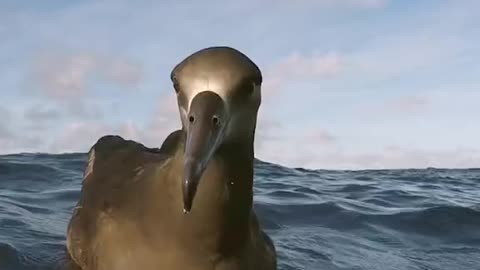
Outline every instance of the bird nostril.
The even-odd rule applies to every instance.
[[[189,117],[189,122],[192,123],[193,123],[195,119],[193,115],[192,115],[190,116]]]
[[[219,122],[219,120],[217,116],[213,116],[212,120],[213,122],[213,124],[217,125]]]

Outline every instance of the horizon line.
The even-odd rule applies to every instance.
[[[411,167],[387,168],[389,167],[381,168],[368,168],[350,169],[346,168],[330,169],[299,167],[290,166],[278,163],[270,162],[257,157],[254,157],[255,160],[260,162],[295,170],[320,171],[383,171],[394,171],[417,170],[479,170],[480,167],[436,167],[432,166],[420,167]],[[4,153],[0,153],[0,158],[3,157],[19,155],[48,155],[52,156],[71,155],[85,155],[89,152],[77,152],[73,151],[71,152],[60,152],[56,153],[40,152],[26,152]]]

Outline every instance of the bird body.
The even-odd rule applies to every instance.
[[[238,127],[239,122],[256,120],[256,110],[247,112],[248,107],[258,109],[259,101],[245,96],[239,87],[249,86],[241,80],[251,80],[250,75],[258,71],[236,50],[223,47],[214,47],[197,53],[183,61],[174,71],[180,80],[176,86],[183,128],[173,132],[167,137],[160,148],[148,148],[138,142],[126,140],[119,136],[108,135],[101,138],[90,149],[82,183],[81,197],[70,221],[67,232],[67,247],[72,269],[93,270],[129,270],[133,269],[152,270],[164,269],[177,270],[183,269],[208,270],[276,270],[276,252],[272,240],[262,231],[253,208],[254,133],[255,123],[250,122]],[[235,84],[228,84],[230,76],[217,81],[212,73],[202,74],[203,78],[215,82],[226,90],[220,94],[209,89],[198,91],[202,84],[195,81],[197,92],[184,100],[182,82],[195,79],[200,64],[207,60],[218,68],[222,69],[222,55],[231,58],[224,68],[237,76]],[[236,74],[235,63],[243,68]],[[181,74],[185,64],[188,72]],[[239,106],[243,102],[247,102],[246,106]],[[252,81],[250,87],[256,83]]]

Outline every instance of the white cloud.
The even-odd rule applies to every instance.
[[[123,121],[119,123],[109,123],[100,118],[80,118],[73,122],[67,123],[52,141],[48,147],[44,145],[41,151],[56,152],[85,152],[101,137],[108,134],[119,135],[126,139],[135,140],[149,147],[159,147],[162,143],[168,134],[181,127],[179,114],[176,105],[176,95],[167,95],[160,98],[151,121],[144,126],[130,120]]]
[[[17,117],[11,112],[5,108],[0,107],[0,153],[25,152],[30,151],[36,147],[41,144],[41,137],[35,135],[27,132],[18,132],[15,125],[18,121]]]
[[[440,70],[447,64],[454,63],[460,59],[462,54],[471,46],[462,39],[453,34],[446,36],[445,33],[436,30],[419,28],[405,33],[399,32],[394,32],[390,34],[378,35],[359,48],[348,53],[344,53],[345,63],[344,74],[346,74],[345,79],[353,79],[362,83],[369,82],[373,82],[377,83],[391,79],[395,79],[406,75],[411,78],[422,74],[426,74]]]
[[[407,97],[398,98],[393,100],[392,100],[385,105],[385,107],[399,112],[419,112],[427,108],[430,102],[429,101],[426,97],[414,96],[409,96]]]
[[[292,82],[311,80],[313,81],[318,80],[336,78],[342,71],[343,65],[344,65],[342,56],[335,52],[329,52],[323,53],[315,52],[310,55],[304,54],[298,52],[294,52],[267,68],[264,70],[264,82],[262,88],[262,94],[267,98],[263,100],[268,101],[269,99],[275,91],[281,91],[284,84]]]
[[[113,132],[118,132],[121,128],[112,127],[105,123],[98,121],[86,121],[82,122],[74,122],[66,124],[63,128],[62,132],[53,141],[48,150],[54,152],[87,152],[88,150],[101,136],[109,134]]]
[[[317,130],[305,136],[308,140],[309,139],[313,140],[311,141],[317,144],[322,144],[322,145],[326,144],[330,144],[335,142],[336,141],[336,137],[326,130]]]
[[[388,146],[379,151],[367,151],[355,152],[351,149],[347,150],[341,147],[341,140],[329,131],[321,129],[299,133],[288,136],[281,132],[284,128],[280,123],[273,120],[260,117],[258,124],[256,142],[256,156],[261,159],[291,167],[300,167],[316,169],[374,169],[397,168],[440,167],[479,167],[480,150],[473,148],[447,148],[436,150],[421,149],[402,146]],[[0,137],[0,145],[3,153],[12,151],[69,152],[85,152],[102,136],[108,134],[116,134],[128,139],[139,141],[149,147],[159,147],[169,133],[180,127],[180,123],[174,95],[168,95],[159,101],[155,116],[150,123],[145,126],[141,126],[132,121],[126,121],[116,124],[110,124],[101,119],[81,120],[67,124],[49,140],[40,136],[26,136],[29,135]],[[412,98],[414,104],[419,103],[420,99],[416,101]],[[409,104],[408,99],[404,103]]]
[[[99,119],[103,117],[103,112],[100,106],[95,103],[90,102],[82,99],[73,99],[75,100],[70,100],[62,102],[61,106],[65,113],[70,117],[77,119],[87,120],[92,119]]]
[[[140,65],[137,63],[123,59],[113,58],[115,59],[109,59],[105,62],[100,65],[99,69],[102,69],[104,73],[99,73],[104,75],[105,79],[115,82],[120,85],[127,87],[134,87],[141,81],[142,77],[142,71]]]
[[[263,156],[259,155],[260,158],[264,158],[268,161],[291,167],[300,167],[314,169],[391,169],[414,168],[425,168],[429,167],[444,168],[473,168],[480,167],[480,149],[472,148],[451,148],[445,147],[444,149],[432,150],[394,146],[385,147],[382,151],[371,151],[355,152],[343,149],[339,147],[328,148],[322,147],[316,147],[314,142],[303,139],[301,145],[295,145],[290,141],[272,145],[267,149],[263,150]],[[278,153],[290,153],[287,155],[278,155]]]
[[[0,154],[6,153],[34,152],[43,142],[42,137],[29,135],[30,134],[16,134],[7,138],[0,138]]]
[[[60,117],[60,113],[56,110],[52,108],[44,107],[40,104],[35,104],[30,107],[24,112],[24,118],[29,121],[32,122],[43,122],[52,120],[56,119]]]
[[[151,121],[144,126],[128,119],[120,123],[110,122],[100,109],[109,107],[90,103],[91,86],[97,87],[96,82],[114,84],[119,88],[134,89],[142,79],[143,66],[126,57],[127,54],[142,58],[149,71],[166,77],[163,68],[182,56],[177,54],[214,42],[237,44],[266,60],[263,109],[269,114],[261,113],[257,130],[256,151],[259,157],[291,166],[303,166],[315,168],[341,168],[427,166],[468,166],[478,160],[478,151],[451,147],[468,136],[454,135],[451,130],[443,130],[453,137],[430,144],[434,150],[422,149],[423,143],[433,136],[425,130],[418,130],[406,120],[401,123],[392,120],[390,116],[407,115],[418,122],[418,114],[441,106],[429,95],[412,91],[423,87],[416,85],[419,81],[440,84],[449,79],[461,81],[463,73],[456,64],[459,59],[475,64],[475,59],[464,50],[475,46],[463,31],[465,26],[473,28],[472,18],[476,19],[475,8],[465,8],[464,4],[441,5],[427,12],[423,6],[406,14],[378,12],[365,9],[384,7],[389,1],[377,0],[278,0],[226,3],[208,1],[223,10],[205,22],[198,8],[208,9],[204,2],[193,8],[181,4],[169,9],[154,9],[141,2],[133,7],[125,2],[105,1],[72,6],[56,11],[57,16],[31,10],[22,16],[8,12],[7,27],[0,31],[8,39],[0,45],[8,52],[19,47],[19,53],[0,55],[8,63],[5,68],[12,78],[19,70],[11,67],[22,57],[29,58],[33,47],[50,48],[50,52],[35,59],[31,75],[31,88],[56,99],[59,111],[68,122],[42,125],[46,130],[29,128],[18,130],[24,123],[5,124],[0,117],[0,151],[86,151],[101,135],[118,134],[153,147],[159,145],[168,133],[181,126],[175,101],[171,95],[160,101]],[[334,122],[331,126],[340,126],[343,132],[320,130],[292,137],[287,134],[288,128],[277,122],[271,111],[285,110],[294,112],[300,104],[292,98],[283,103],[265,107],[275,90],[281,90],[287,83],[309,81],[316,86],[310,89],[298,88],[293,90],[315,92],[309,101],[316,103],[321,91],[347,90],[348,96],[326,94],[325,110],[336,114],[318,121],[345,121],[343,125]],[[470,110],[476,108],[473,99],[452,95],[442,106],[452,111],[452,98],[457,104],[457,122],[471,122],[471,128],[462,129],[464,134],[476,134],[475,119],[466,116],[464,103],[468,102]],[[176,22],[177,14],[191,14],[174,28],[162,28],[158,34],[163,37],[188,36],[189,42],[175,39],[160,39],[156,35],[160,21]],[[402,83],[410,84],[403,97],[391,98],[395,94],[388,80],[401,78]],[[59,44],[64,48],[85,48],[103,52],[108,51],[113,55],[96,54],[91,51],[55,52],[53,47]],[[47,119],[54,116],[44,108],[33,115],[33,111],[24,113],[29,119]],[[382,95],[361,97],[356,90],[367,89],[372,85],[382,90]],[[362,106],[367,103],[374,115],[346,113],[351,107]],[[452,114],[436,112],[421,119],[441,121]],[[401,143],[411,140],[418,145],[408,149],[404,146],[384,147],[389,143]],[[356,140],[357,125],[371,132],[361,140]],[[434,80],[425,76],[443,68],[446,76]],[[360,11],[352,20],[337,15],[342,11]],[[299,45],[292,45],[281,33],[296,33],[295,41]],[[361,16],[378,16],[381,23],[373,25]],[[86,24],[80,24],[87,14],[102,14]],[[269,65],[272,55],[277,56],[283,53],[286,57]],[[369,135],[388,128],[401,131],[382,132],[378,137]],[[306,50],[287,54],[293,46],[300,46]],[[273,16],[265,16],[266,6],[275,11]],[[213,29],[213,35],[203,35],[201,29]],[[315,117],[316,107],[312,107],[312,113],[302,117]],[[455,87],[446,87],[444,92],[454,93]],[[312,36],[310,30],[314,22],[316,36]],[[15,131],[22,131],[23,137],[14,137]],[[14,82],[1,89],[14,89]],[[111,30],[122,21],[122,29]],[[143,104],[129,108],[144,110]],[[132,8],[136,9],[135,16],[124,16],[131,13]],[[150,85],[160,86],[155,77]],[[435,125],[428,121],[426,126],[430,129]],[[149,60],[159,52],[158,59]],[[35,31],[30,31],[31,25],[36,25]],[[472,91],[477,89],[474,79]],[[120,104],[126,100],[114,99]],[[270,7],[274,1],[279,6]]]
[[[431,102],[427,97],[423,96],[415,96],[412,95],[408,96],[403,96],[391,98],[385,101],[374,103],[363,104],[355,109],[359,114],[367,117],[372,116],[380,116],[387,117],[387,115],[398,114],[406,116],[409,115],[417,115],[421,113],[427,112],[431,106]]]
[[[118,135],[128,140],[135,140],[148,146],[157,148],[158,144],[149,145],[143,138],[149,131],[131,121],[127,121],[117,124],[110,124],[100,120],[91,120],[89,121],[82,121],[72,122],[65,125],[60,133],[49,144],[43,145],[39,151],[46,152],[60,153],[71,152],[86,152],[100,138],[105,135]]]
[[[341,68],[341,60],[338,54],[331,52],[322,55],[314,54],[310,56],[305,56],[298,52],[294,52],[288,57],[276,65],[273,71],[277,76],[295,76],[298,78],[312,78],[316,79],[324,77],[330,77],[338,74]]]
[[[11,125],[10,127],[12,117],[10,111],[5,108],[0,106],[0,146],[7,140],[11,138],[12,134],[11,129],[10,131]]]
[[[333,77],[333,76],[338,75],[342,67],[342,60],[339,54],[335,52],[320,53],[316,52],[311,55],[306,55],[298,52],[294,52],[278,62],[273,66],[269,68],[266,72],[269,76],[282,78],[284,81],[292,78],[299,79],[317,79]]]
[[[257,147],[256,156],[260,159],[290,167],[300,167],[312,169],[380,169],[425,168],[429,167],[444,168],[473,168],[480,167],[480,148],[461,146],[445,145],[441,147],[423,147],[404,145],[390,145],[374,147],[368,147],[361,150],[352,148],[345,148],[341,137],[337,137],[328,130],[320,129],[312,131],[297,132],[290,135],[279,132],[283,127],[270,127],[264,124],[262,133],[266,134],[273,133],[277,136],[260,136],[261,144]],[[360,133],[353,136],[360,136]]]
[[[33,75],[35,82],[38,82],[41,90],[47,95],[52,97],[67,98],[83,96],[85,92],[87,80],[95,66],[95,59],[90,55],[81,55],[65,56],[51,55],[49,56],[43,56],[35,62],[33,69]]]
[[[347,7],[374,8],[383,7],[387,2],[387,0],[305,0],[320,5],[336,6]]]
[[[142,67],[138,64],[127,60],[91,53],[44,53],[34,60],[29,79],[31,80],[31,88],[41,90],[42,93],[50,97],[63,99],[68,98],[77,98],[85,96],[89,85],[94,80],[101,80],[112,83],[119,87],[131,89],[139,83],[142,77]]]
[[[100,138],[105,135],[118,135],[128,140],[134,140],[147,146],[148,147],[159,147],[163,141],[169,133],[173,131],[165,129],[165,132],[160,132],[136,125],[133,121],[126,121],[119,124],[108,124],[103,121],[80,121],[78,122],[70,123],[63,127],[62,133],[57,134],[58,136],[51,144],[41,149],[41,151],[53,152],[54,153],[77,152],[85,152]]]
[[[154,113],[152,120],[143,130],[140,135],[140,138],[148,145],[152,147],[156,147],[160,146],[164,139],[173,131],[181,128],[181,121],[179,111],[178,111],[176,95],[170,93],[166,96],[162,96],[159,101]]]
[[[281,139],[282,130],[283,126],[279,122],[266,117],[262,112],[262,108],[261,107],[258,117],[257,121],[257,125],[255,133],[255,153],[261,155],[264,149],[268,149],[269,145],[273,142],[276,142]]]
[[[265,1],[257,1],[260,2],[265,2],[269,4],[273,4],[272,1],[277,5],[281,4],[285,5],[294,6],[297,8],[304,8],[308,7],[310,8],[314,7],[323,8],[347,8],[366,9],[379,8],[383,7],[387,4],[388,0],[301,0],[297,1],[287,0],[269,0]]]
[[[322,156],[317,158],[315,162],[310,165],[320,168],[322,162],[331,167],[342,167],[355,169],[370,168],[376,169],[395,168],[424,168],[429,167],[450,168],[480,167],[480,149],[470,149],[464,148],[436,150],[411,149],[403,147],[387,147],[381,152],[363,153],[359,154],[340,152]]]

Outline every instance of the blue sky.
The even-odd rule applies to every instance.
[[[19,1],[7,0],[0,2],[0,153],[31,152],[85,152],[103,134],[118,134],[153,147],[161,144],[167,134],[180,125],[169,74],[173,66],[194,51],[208,46],[223,45],[235,47],[250,56],[262,69],[265,80],[256,141],[256,157],[293,167],[344,169],[425,167],[480,167],[480,161],[480,53],[480,1],[320,0],[170,1]]]

